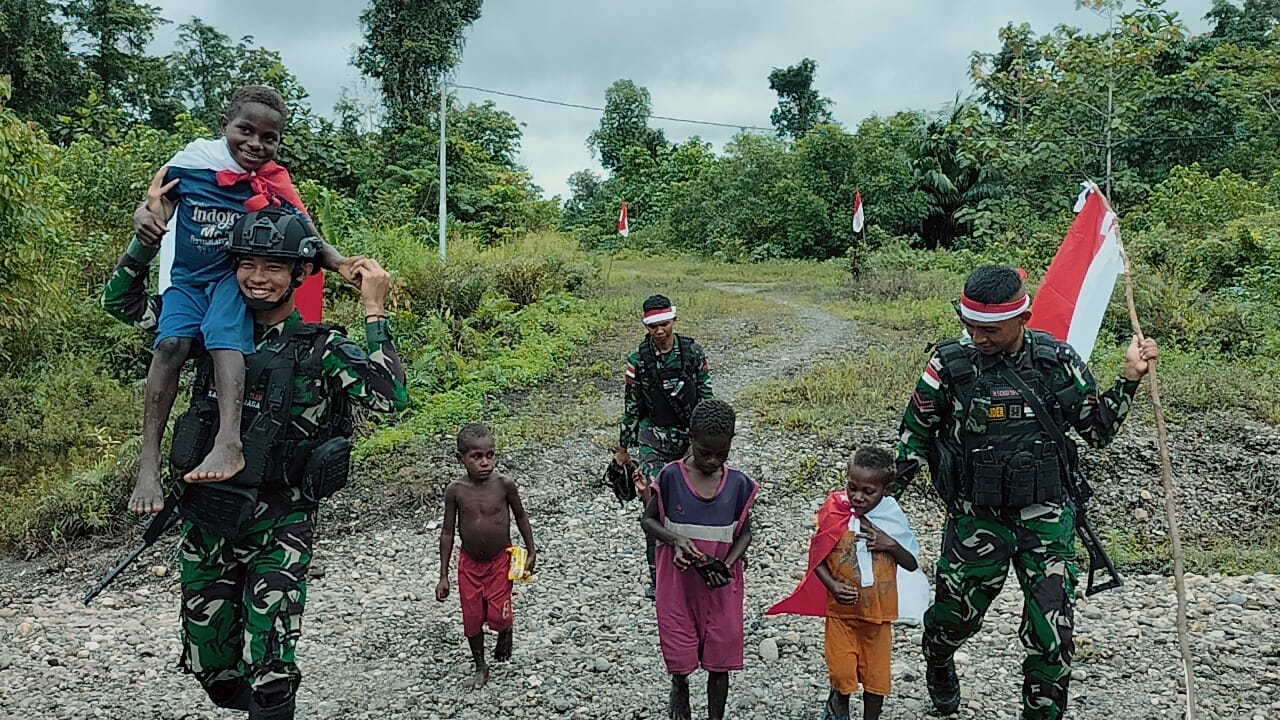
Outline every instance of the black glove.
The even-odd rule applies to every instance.
[[[627,502],[637,497],[633,479],[634,473],[638,466],[634,460],[624,465],[619,465],[615,459],[611,459],[604,474],[604,482],[606,486],[610,487],[621,505],[625,506]]]
[[[723,561],[714,557],[709,557],[702,564],[696,565],[695,569],[709,589],[716,589],[728,585],[732,579],[730,571]]]

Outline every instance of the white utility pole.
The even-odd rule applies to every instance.
[[[442,79],[439,90],[441,99],[439,119],[439,198],[438,219],[439,241],[439,253],[441,261],[445,262],[446,256],[447,216],[446,201],[446,121],[447,99],[447,85]]]

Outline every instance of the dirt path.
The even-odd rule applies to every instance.
[[[388,718],[665,718],[666,679],[657,645],[652,604],[639,596],[645,568],[636,504],[621,509],[598,479],[617,429],[612,420],[569,429],[550,446],[506,448],[501,463],[523,486],[540,547],[540,576],[517,590],[516,653],[513,662],[495,667],[494,682],[476,694],[459,689],[469,667],[456,600],[436,604],[432,594],[438,571],[435,505],[383,519],[369,516],[349,497],[322,517],[316,553],[324,574],[312,582],[299,660],[304,673],[300,717],[321,719]],[[171,546],[151,553],[91,609],[81,609],[77,597],[116,552],[83,553],[68,560],[0,565],[0,717],[28,720],[96,718],[223,718],[237,715],[213,710],[195,683],[178,671],[177,594]],[[807,619],[762,617],[762,610],[789,590],[799,575],[817,498],[790,494],[788,480],[805,468],[831,473],[852,444],[885,439],[851,434],[836,443],[763,431],[750,413],[742,413],[732,461],[762,482],[747,584],[747,669],[732,679],[730,718],[814,718],[825,689],[820,623]],[[1080,605],[1080,654],[1072,704],[1074,718],[1164,718],[1176,713],[1177,662],[1165,579],[1132,577],[1125,589]],[[1280,652],[1272,618],[1280,606],[1280,582],[1273,576],[1198,579],[1192,586],[1205,695],[1209,718],[1280,718]],[[791,298],[739,286],[720,286],[727,292],[762,292],[786,309],[774,342],[753,349],[743,325],[731,323],[700,338],[712,360],[717,394],[731,400],[755,383],[792,374],[862,343],[860,328]],[[968,718],[1015,717],[1020,651],[1016,638],[1018,596],[1011,582],[961,662]],[[895,688],[884,717],[900,719],[925,716],[917,630],[898,628],[895,646]],[[909,507],[929,561],[936,553],[936,507]],[[603,398],[603,417],[616,418],[621,405],[616,392]],[[706,701],[695,691],[695,717]]]

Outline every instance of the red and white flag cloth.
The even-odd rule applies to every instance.
[[[864,226],[865,219],[862,201],[860,195],[860,190],[855,190],[853,221],[852,227],[854,232],[861,232]]]
[[[1077,216],[1047,271],[1032,305],[1030,327],[1046,331],[1070,344],[1086,362],[1091,354],[1118,276],[1124,273],[1123,253],[1118,234],[1118,219],[1095,183],[1083,183],[1084,188],[1075,205]]]
[[[618,220],[617,233],[623,237],[629,237],[629,227],[627,202],[622,202]]]

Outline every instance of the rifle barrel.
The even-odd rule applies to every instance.
[[[82,599],[83,604],[87,606],[99,594],[127,567],[134,562],[147,547],[148,543],[142,543],[115,565]]]

